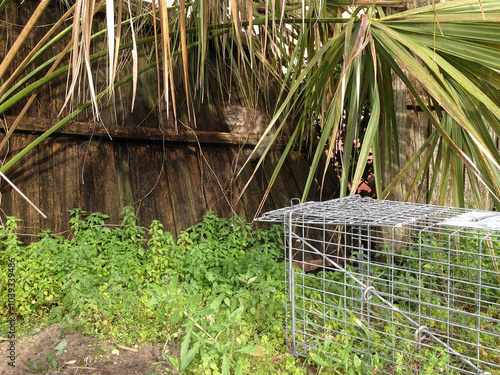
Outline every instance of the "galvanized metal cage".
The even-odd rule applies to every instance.
[[[309,202],[266,213],[258,220],[283,223],[285,231],[285,249],[287,297],[287,337],[289,348],[294,354],[304,356],[311,351],[314,358],[349,360],[386,374],[440,373],[445,374],[500,374],[500,213],[378,200],[353,196],[324,202]]]

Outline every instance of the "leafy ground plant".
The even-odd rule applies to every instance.
[[[16,235],[18,219],[10,218],[0,230],[1,314],[0,337],[7,329],[5,284],[8,259],[16,258],[16,290],[18,321],[22,329],[61,323],[69,329],[125,345],[164,344],[163,359],[179,373],[214,374],[245,373],[267,374],[282,371],[289,373],[305,373],[306,362],[285,356],[284,335],[284,271],[278,261],[282,254],[282,231],[278,226],[267,230],[256,230],[239,218],[221,219],[209,211],[200,223],[187,230],[176,239],[155,220],[148,229],[137,226],[134,210],[128,208],[123,213],[122,226],[106,226],[107,216],[100,213],[89,214],[79,209],[72,210],[70,224],[72,232],[69,237],[54,236],[48,231],[41,233],[38,241],[23,245]],[[180,347],[180,355],[171,354],[166,348]]]

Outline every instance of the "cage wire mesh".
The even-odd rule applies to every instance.
[[[500,374],[500,213],[428,205],[375,200],[354,196],[323,202],[309,202],[265,213],[259,220],[284,224],[287,301],[287,344],[295,356],[306,356],[311,350],[317,358],[348,358],[385,374]]]

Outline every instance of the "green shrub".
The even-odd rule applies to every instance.
[[[53,235],[49,230],[40,234],[40,240],[23,246],[16,235],[18,219],[9,218],[0,230],[1,262],[2,267],[0,311],[4,312],[7,308],[5,295],[6,265],[13,256],[16,260],[16,293],[18,321],[27,324],[49,324],[60,322],[75,326],[85,333],[104,338],[116,340],[125,344],[167,343],[181,346],[181,358],[176,358],[165,352],[164,358],[181,372],[236,373],[254,371],[257,357],[284,350],[284,299],[283,266],[277,262],[282,253],[282,229],[276,226],[268,230],[252,230],[251,225],[238,218],[220,219],[210,210],[198,224],[185,231],[176,239],[157,221],[153,221],[148,230],[139,226],[133,209],[127,207],[122,213],[122,226],[106,226],[107,216],[100,213],[89,214],[79,209],[70,210],[71,235],[67,238]],[[6,329],[6,314],[2,314],[0,336]],[[276,340],[262,340],[270,336]]]

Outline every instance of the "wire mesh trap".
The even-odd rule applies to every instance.
[[[309,202],[265,213],[259,220],[284,224],[287,298],[287,340],[289,348],[295,356],[306,356],[310,351],[316,357],[328,360],[348,358],[385,374],[500,374],[500,213],[418,204],[383,201],[354,196],[323,202]]]

